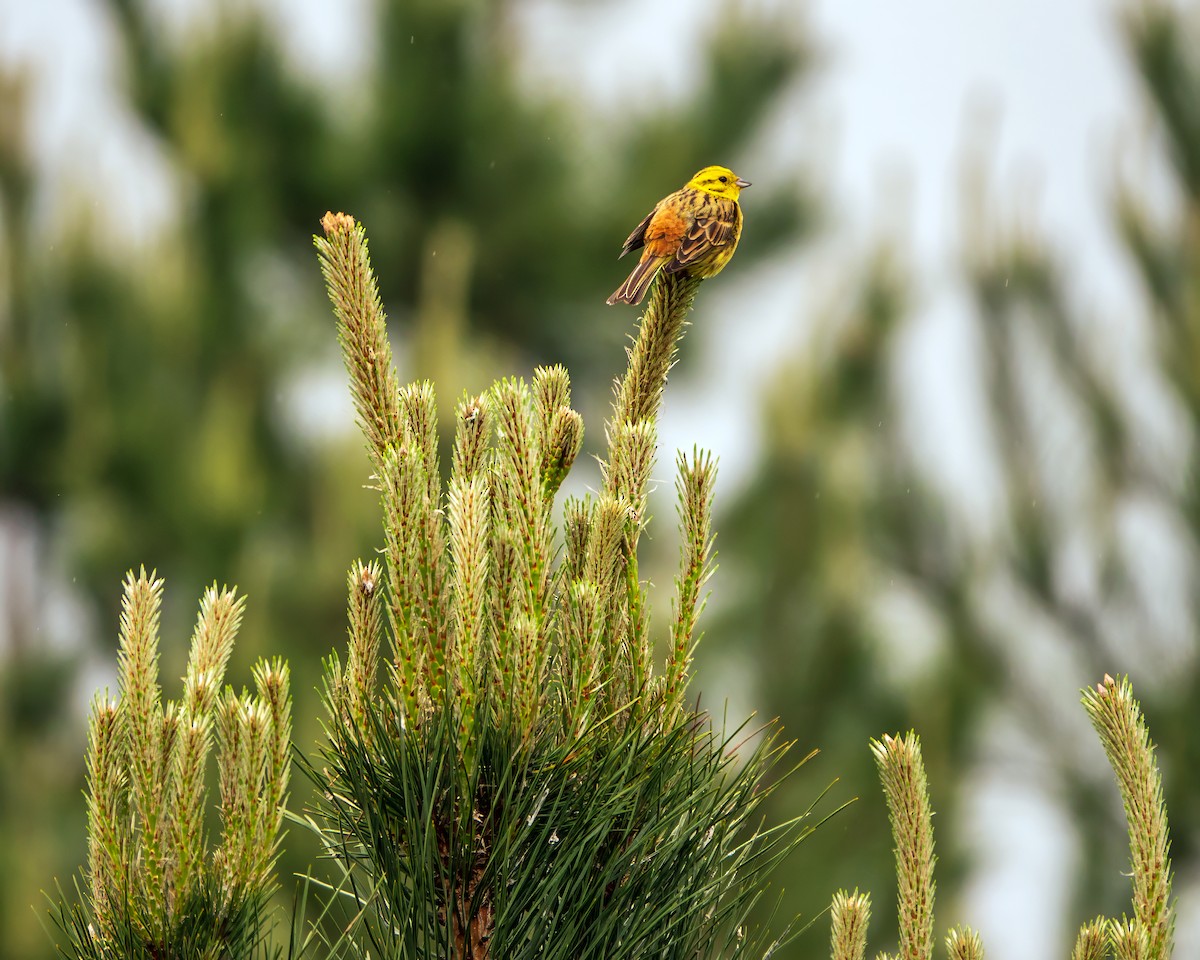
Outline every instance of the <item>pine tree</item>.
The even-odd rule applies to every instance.
[[[369,214],[395,320],[392,334],[406,375],[435,377],[447,396],[533,362],[572,364],[577,386],[602,389],[626,332],[602,303],[617,274],[616,251],[644,203],[706,162],[740,153],[784,91],[811,64],[808,44],[774,21],[727,17],[695,60],[697,86],[677,104],[605,121],[580,105],[521,84],[508,3],[389,2],[375,6],[370,53],[348,104],[288,64],[270,27],[253,11],[226,12],[184,38],[165,32],[150,3],[112,0],[103,7],[111,18],[131,119],[157,145],[181,187],[176,224],[146,250],[124,250],[86,208],[49,244],[34,201],[41,176],[30,155],[22,84],[6,80],[0,115],[0,198],[4,234],[0,342],[0,483],[8,516],[27,518],[36,564],[34,594],[56,568],[81,596],[86,623],[108,623],[115,571],[152,561],[185,597],[218,576],[234,579],[255,599],[236,659],[287,651],[296,666],[298,736],[315,736],[317,664],[342,624],[340,583],[346,560],[370,544],[377,523],[352,441],[313,437],[295,425],[314,370],[334,367],[325,307],[311,269],[308,242],[316,213],[333,204]],[[77,859],[60,825],[71,811],[43,799],[79,796],[67,696],[78,667],[46,655],[37,628],[9,606],[15,653],[3,666],[0,917],[13,958],[42,956],[44,938],[28,908],[29,894]],[[746,262],[809,229],[812,205],[791,187],[759,193],[770,213],[740,255]],[[600,188],[579,129],[609,122],[608,171]],[[163,657],[182,671],[183,653],[168,646]],[[703,112],[717,125],[682,122]],[[167,624],[185,613],[168,602]]]

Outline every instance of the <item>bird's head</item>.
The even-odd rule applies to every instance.
[[[743,180],[726,167],[714,165],[704,168],[695,174],[689,182],[687,186],[698,189],[719,197],[733,200],[737,200],[741,189],[752,185],[747,181]]]

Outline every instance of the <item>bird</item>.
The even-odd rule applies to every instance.
[[[721,271],[733,255],[741,235],[743,218],[738,199],[741,190],[752,185],[725,166],[712,165],[702,168],[680,189],[660,200],[628,237],[618,259],[639,248],[644,248],[640,260],[626,280],[606,301],[610,306],[619,302],[636,305],[642,302],[655,276],[662,270],[670,274],[682,273],[701,279],[712,277]]]

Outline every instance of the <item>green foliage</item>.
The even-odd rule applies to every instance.
[[[447,701],[416,730],[398,722],[394,711],[371,704],[365,726],[334,718],[320,764],[309,770],[325,799],[313,819],[331,860],[344,871],[336,885],[339,938],[331,935],[326,947],[337,956],[674,957],[760,955],[766,945],[748,916],[773,868],[808,830],[795,822],[770,833],[758,830],[763,778],[781,762],[788,746],[771,736],[748,748],[711,732],[685,723],[663,732],[647,724],[617,725],[615,718],[599,721],[574,740],[541,736],[524,742],[515,715],[501,703],[482,703],[469,754],[461,751],[456,704]]]
[[[120,916],[105,936],[98,936],[92,917],[82,904],[83,896],[77,886],[74,899],[69,899],[59,892],[61,902],[52,918],[56,926],[67,939],[67,944],[59,946],[60,954],[79,960],[159,960],[166,956],[180,958],[228,957],[243,960],[279,960],[281,949],[271,947],[265,936],[271,927],[272,913],[267,892],[258,888],[232,892],[210,876],[205,876],[186,897],[177,901],[167,924],[133,897],[120,906]]]
[[[202,598],[181,700],[163,702],[158,682],[159,626],[163,581],[143,571],[126,579],[121,620],[119,670],[120,700],[97,697],[90,714],[87,764],[89,852],[85,893],[52,914],[67,943],[58,943],[60,953],[77,958],[237,957],[266,956],[267,904],[275,888],[272,872],[289,775],[290,703],[288,670],[280,661],[255,667],[256,696],[222,689],[225,670],[242,617],[244,601],[229,590],[210,589]],[[208,850],[206,765],[215,738],[218,744],[221,843]]]
[[[924,454],[931,426],[914,416],[909,361],[924,306],[900,237],[890,240],[848,267],[827,308],[813,310],[818,333],[777,375],[762,403],[766,450],[744,493],[721,515],[723,569],[739,587],[711,623],[706,652],[750,653],[755,701],[838,763],[846,794],[864,795],[874,773],[855,745],[881,729],[921,729],[938,807],[955,823],[965,792],[953,789],[956,774],[978,757],[979,731],[998,714],[1013,718],[1053,773],[1052,797],[1078,832],[1080,859],[1069,894],[1076,906],[1111,911],[1124,893],[1111,869],[1115,836],[1100,784],[1078,756],[1077,742],[1048,703],[1043,656],[1072,684],[1116,670],[1133,672],[1173,776],[1164,787],[1176,830],[1175,862],[1195,871],[1200,787],[1200,676],[1194,652],[1200,612],[1194,560],[1200,540],[1200,338],[1200,193],[1196,188],[1200,78],[1195,11],[1153,1],[1130,4],[1118,23],[1134,77],[1143,87],[1152,138],[1145,151],[1166,158],[1168,202],[1157,207],[1146,199],[1151,163],[1130,149],[1114,162],[1113,220],[1146,308],[1117,317],[1087,277],[1071,275],[1072,252],[1040,229],[1027,206],[996,194],[986,175],[992,158],[982,144],[965,157],[960,261],[969,303],[956,313],[961,369],[954,379],[979,393],[952,400],[982,432],[973,490],[959,491]],[[787,878],[797,910],[826,895],[822,883],[873,889],[876,912],[891,912],[892,896],[880,872],[887,828],[882,816],[860,809],[849,842],[820,831],[811,851],[830,871]],[[942,850],[941,882],[957,890],[971,851],[956,843]],[[893,633],[895,611],[922,646],[913,656]],[[823,944],[799,943],[793,955],[815,957]],[[976,511],[947,502],[947,492],[963,492]],[[1107,350],[1119,329],[1121,360]],[[1027,781],[1031,792],[1046,789],[1041,775]],[[795,796],[778,792],[778,815]]]
[[[1132,863],[1133,919],[1097,918],[1082,925],[1072,955],[1073,960],[1102,960],[1109,955],[1117,960],[1171,960],[1174,916],[1169,836],[1160,776],[1146,722],[1127,677],[1119,681],[1107,675],[1101,683],[1084,691],[1083,703],[1115,775],[1125,806]],[[905,960],[932,960],[934,939],[933,818],[919,737],[912,731],[902,737],[884,736],[871,744],[883,787],[891,825],[898,887],[899,948],[896,956]],[[855,891],[852,895],[839,890],[832,902],[831,956],[836,960],[863,960],[870,898]],[[979,935],[968,927],[953,927],[944,943],[949,960],[982,960],[984,950]]]
[[[924,765],[916,732],[910,731],[907,736],[894,738],[888,735],[871,744],[883,786],[895,845],[896,874],[899,886],[899,956],[905,960],[928,960],[932,956],[935,888],[933,873],[935,863],[931,809]]]
[[[562,551],[550,516],[557,490],[580,449],[583,423],[570,407],[569,379],[564,368],[538,368],[532,383],[505,378],[485,394],[460,401],[451,475],[444,489],[438,467],[436,400],[428,382],[395,390],[382,310],[362,228],[346,215],[326,214],[318,248],[384,515],[383,565],[358,563],[349,574],[349,642],[345,668],[335,655],[326,666],[327,743],[318,762],[304,766],[321,799],[309,823],[339,874],[330,892],[329,912],[339,917],[324,943],[333,955],[400,957],[550,957],[735,956],[767,946],[746,924],[772,869],[812,830],[804,815],[765,831],[757,818],[790,747],[774,730],[720,734],[683,702],[701,589],[711,552],[710,516],[714,466],[705,454],[680,459],[681,572],[665,673],[656,675],[637,550],[656,445],[656,420],[663,388],[700,281],[666,275],[656,280],[626,374],[616,383],[599,495],[566,504]],[[380,657],[386,636],[392,658]]]
[[[870,918],[870,895],[861,893],[856,889],[848,895],[845,891],[839,891],[834,895],[831,907],[831,955],[834,960],[861,960],[865,957],[867,934]]]
[[[371,542],[376,518],[357,481],[363,467],[352,442],[331,437],[308,419],[331,346],[308,252],[313,216],[331,204],[370,212],[396,318],[392,331],[405,377],[430,376],[450,398],[526,361],[571,362],[577,386],[607,383],[625,331],[602,302],[620,274],[615,253],[644,204],[706,162],[743,155],[771,108],[812,63],[804,37],[763,19],[737,16],[738,57],[729,55],[725,18],[690,58],[698,83],[668,109],[646,92],[637,109],[611,117],[529,83],[511,3],[384,2],[365,5],[365,37],[331,84],[284,54],[288,30],[258,12],[260,4],[200,4],[185,33],[172,32],[157,3],[111,0],[79,10],[67,29],[97,37],[121,88],[116,136],[145,148],[171,193],[162,230],[139,244],[125,239],[144,225],[75,184],[58,183],[56,158],[44,169],[34,147],[34,81],[9,62],[0,66],[0,475],[5,517],[29,528],[36,568],[4,611],[12,639],[0,678],[6,712],[0,738],[0,923],[13,958],[42,956],[43,938],[28,907],[29,894],[80,857],[83,830],[60,827],[79,820],[78,722],[68,705],[79,662],[112,653],[101,625],[113,610],[111,574],[149,558],[187,595],[221,574],[256,598],[234,668],[270,650],[292,654],[302,736],[315,735],[317,665],[341,622],[341,578],[348,561]],[[811,230],[814,201],[790,184],[775,198],[763,187],[763,228],[739,256],[745,264]],[[704,110],[717,72],[739,99],[723,98],[712,133],[682,141],[668,159],[649,138],[667,112]],[[85,649],[52,654],[25,607],[60,601],[64,584],[81,616],[66,629]],[[604,143],[605,171],[591,169],[596,137]],[[188,616],[184,605],[167,603],[165,622]],[[169,667],[183,654],[166,648]]]
[[[1172,875],[1169,834],[1160,774],[1144,717],[1127,678],[1117,681],[1106,675],[1102,683],[1084,692],[1083,704],[1101,741],[1117,779],[1126,813],[1131,854],[1134,918],[1119,925],[1113,920],[1110,930],[1116,956],[1125,956],[1123,942],[1135,938],[1146,945],[1133,955],[1155,960],[1170,960],[1175,910],[1172,898]]]

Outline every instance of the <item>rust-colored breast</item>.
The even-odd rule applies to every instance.
[[[681,191],[670,195],[661,202],[652,215],[646,230],[644,239],[647,255],[654,257],[673,257],[678,250],[680,244],[690,228],[692,220],[692,212],[687,206]]]

